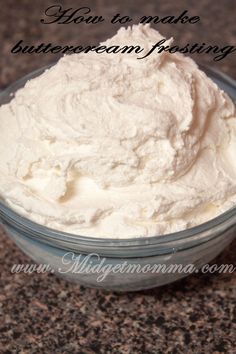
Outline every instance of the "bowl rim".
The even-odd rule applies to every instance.
[[[127,238],[113,238],[103,237],[83,236],[50,228],[44,225],[38,223],[18,213],[7,205],[0,196],[0,223],[8,225],[14,225],[34,234],[35,233],[55,241],[56,240],[74,244],[95,245],[106,247],[113,247],[118,246],[122,248],[125,247],[136,246],[143,247],[153,245],[158,245],[171,243],[175,241],[186,241],[189,239],[202,235],[204,237],[217,228],[223,226],[229,227],[236,224],[236,206],[219,215],[212,219],[193,227],[177,232],[159,235],[147,236],[138,236]],[[55,64],[55,62],[40,68],[24,76],[16,81],[5,89],[0,92],[0,99],[6,95],[11,96],[17,88],[17,86],[21,87],[29,80],[37,76]],[[220,71],[216,69],[201,65],[199,65],[200,69],[204,71],[208,76],[222,81],[236,90],[236,81]],[[235,102],[235,97],[231,97]],[[231,221],[228,225],[227,221]]]

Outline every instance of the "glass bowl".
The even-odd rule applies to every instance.
[[[131,291],[145,289],[163,285],[180,279],[194,272],[213,259],[228,245],[232,242],[236,235],[236,207],[208,222],[186,230],[166,235],[125,239],[121,239],[86,237],[62,232],[42,226],[20,215],[7,206],[4,202],[0,200],[0,220],[7,233],[22,250],[37,263],[42,265],[46,264],[50,265],[51,271],[67,279],[86,286],[119,291]],[[218,71],[207,68],[202,69],[223,89],[229,94],[235,102],[236,96],[236,82]],[[12,85],[0,94],[0,105],[8,102],[12,99],[12,95],[30,79],[39,75],[49,67],[45,67],[26,76]]]

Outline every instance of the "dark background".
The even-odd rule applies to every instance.
[[[0,229],[0,353],[19,353],[23,354],[46,353],[145,353],[166,353],[235,353],[235,344],[236,312],[235,308],[236,288],[236,274],[202,274],[194,275],[176,283],[156,289],[136,293],[120,294],[85,288],[65,282],[51,274],[10,274],[11,267],[16,263],[30,263],[31,261],[19,251]],[[30,44],[53,43],[57,45],[96,44],[113,35],[119,26],[111,25],[109,21],[94,25],[71,24],[65,25],[44,25],[39,22],[46,8],[58,2],[45,0],[0,0],[0,88],[4,88],[22,76],[57,59],[56,55],[49,54],[33,55],[14,55],[10,53],[11,48],[21,39]],[[201,17],[201,21],[193,25],[154,25],[163,35],[176,37],[176,44],[202,42],[220,45],[236,45],[236,29],[235,22],[236,0],[195,0],[115,1],[102,0],[92,1],[59,1],[65,8],[72,7],[90,6],[95,14],[102,15],[108,19],[117,12],[132,16],[134,20],[143,15],[177,15],[186,9],[192,16],[197,15]],[[193,56],[197,62],[216,67],[236,79],[235,53],[219,62],[214,62],[210,54]],[[235,251],[236,241],[213,263],[221,264],[235,263]]]

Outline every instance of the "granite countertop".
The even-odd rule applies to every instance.
[[[0,353],[36,354],[41,353],[133,353],[172,353],[235,353],[236,315],[235,307],[236,289],[236,274],[196,274],[175,283],[159,288],[132,293],[121,294],[86,288],[68,283],[52,274],[11,274],[13,264],[31,263],[30,259],[19,250],[1,229],[0,234]],[[95,44],[113,34],[118,27],[103,23],[98,26],[74,25],[41,25],[40,20],[44,11],[51,3],[45,0],[41,0],[37,3],[29,0],[9,0],[1,3],[0,24],[0,41],[1,45],[0,68],[0,89],[33,70],[56,60],[56,55],[14,55],[9,52],[15,43],[21,39],[29,43],[51,42],[62,45],[80,43]],[[121,1],[96,0],[83,2],[83,6],[90,6],[97,13],[110,16],[118,12],[131,15],[135,18],[144,14],[163,15],[178,14],[187,8],[191,14],[201,16],[201,22],[194,25],[158,25],[161,32],[167,36],[174,34],[177,43],[204,42],[221,45],[235,44],[236,32],[234,15],[236,7],[235,0],[225,0],[223,5],[212,0],[187,1],[159,0],[147,1],[141,0]],[[213,62],[208,54],[194,57],[198,62],[209,64],[236,78],[235,54],[233,54],[218,62]],[[213,262],[219,264],[235,263],[236,241]],[[78,1],[59,1],[66,7],[78,7]]]

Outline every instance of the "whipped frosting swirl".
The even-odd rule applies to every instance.
[[[76,54],[65,56],[55,65],[38,77],[28,81],[23,89],[18,90],[11,102],[0,107],[0,132],[1,150],[0,173],[0,196],[15,210],[37,222],[55,229],[87,236],[122,238],[157,235],[183,230],[213,218],[236,204],[236,121],[235,106],[229,97],[199,69],[193,60],[179,53],[171,54],[166,52],[158,53],[138,61],[136,53],[97,54],[92,52],[85,54]],[[115,36],[102,44],[108,45],[140,45],[146,52],[163,37],[155,30],[146,25],[139,25],[120,29]]]

